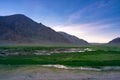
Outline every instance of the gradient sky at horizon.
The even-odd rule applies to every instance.
[[[40,22],[47,26],[48,26],[57,31],[62,31],[66,32],[70,34],[86,40],[89,42],[98,42],[102,43],[107,42],[114,38],[119,37],[120,37],[120,0],[0,0],[0,16],[3,16],[15,14],[24,14],[29,17],[33,19],[35,21],[39,23]]]

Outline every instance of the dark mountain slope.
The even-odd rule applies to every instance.
[[[53,44],[51,45],[58,44],[70,44],[70,41],[65,38],[63,38],[65,37],[61,35],[50,28],[40,23],[36,23],[36,22],[29,18],[24,15],[20,14],[15,14],[17,15],[5,16],[0,16],[0,43],[3,44],[40,44],[44,45],[45,44]]]
[[[118,37],[108,42],[107,45],[118,46],[120,46],[120,37]]]

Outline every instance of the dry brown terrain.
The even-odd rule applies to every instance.
[[[120,80],[120,71],[89,71],[75,70],[71,70],[52,68],[37,66],[29,66],[17,67],[13,67],[9,66],[7,67],[2,66],[0,69],[0,80]]]

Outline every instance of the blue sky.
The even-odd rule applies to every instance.
[[[40,22],[47,26],[48,26],[57,31],[63,31],[73,35],[75,35],[80,38],[87,40],[89,42],[100,42],[102,43],[107,42],[114,38],[119,37],[120,37],[120,0],[0,0],[0,16],[10,15],[15,14],[24,14],[29,17],[33,19],[35,21],[39,23]]]

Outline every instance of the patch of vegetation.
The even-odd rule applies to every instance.
[[[111,51],[120,51],[120,47],[108,46],[0,46],[0,52],[30,52],[31,53],[36,51],[37,50],[53,50],[59,48],[65,49],[66,48],[89,48],[93,50],[98,50]]]
[[[14,56],[0,57],[0,64],[9,65],[9,64],[12,65],[27,65],[25,64],[29,65],[38,64],[42,65],[47,64],[58,64],[70,66],[90,66],[94,67],[99,66],[120,66],[120,51],[113,51],[107,50],[109,51],[100,50],[96,50],[98,51],[91,51],[72,53],[65,53],[55,54],[47,55],[31,56]]]
[[[87,48],[89,46],[73,46],[75,47],[71,46],[0,46],[0,51],[13,52],[35,52],[37,50],[51,50],[59,48]]]
[[[114,46],[88,46],[94,50],[98,50],[111,51],[120,51],[120,47]]]

